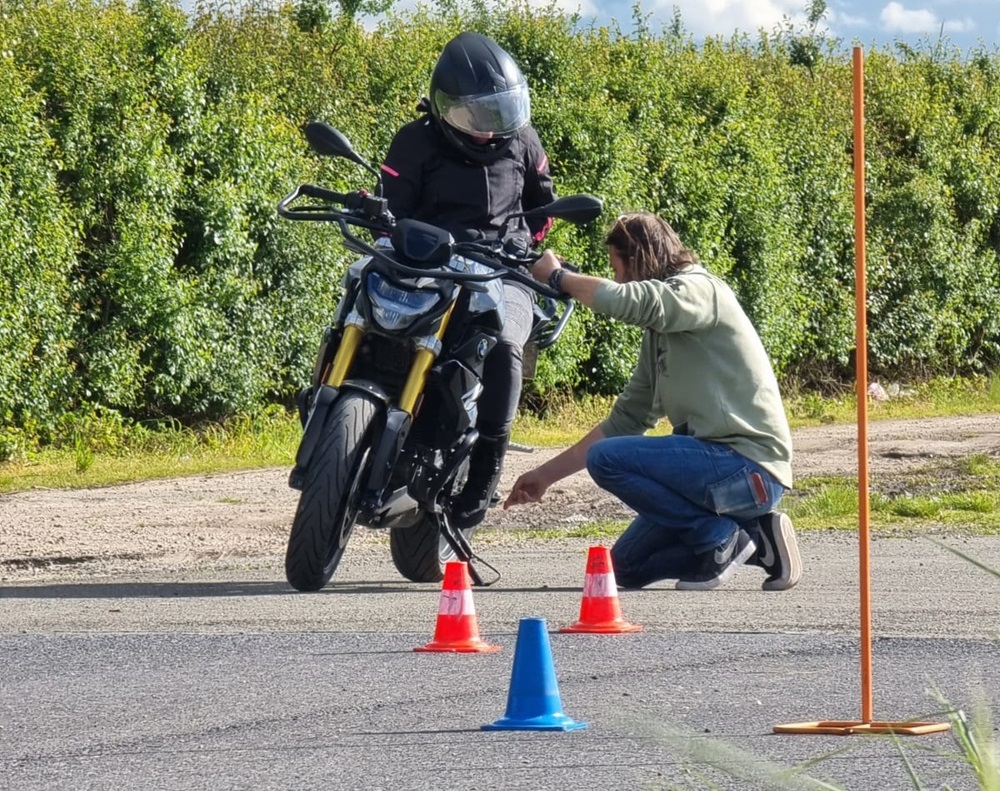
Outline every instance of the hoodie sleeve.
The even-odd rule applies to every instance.
[[[620,284],[607,280],[598,285],[594,298],[594,310],[625,323],[664,333],[695,331],[715,326],[719,317],[719,297],[714,279],[702,268],[697,268],[671,277],[664,281],[653,280],[635,281]]]

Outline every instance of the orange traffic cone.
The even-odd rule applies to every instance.
[[[425,646],[414,648],[418,652],[444,652],[477,653],[497,652],[501,647],[488,644],[480,638],[472,594],[467,562],[451,561],[446,563],[436,626],[433,640]]]
[[[564,633],[623,633],[639,631],[643,626],[629,623],[623,619],[620,608],[616,582],[608,548],[601,546],[591,546],[589,552],[580,615],[580,619],[572,625],[558,630]]]

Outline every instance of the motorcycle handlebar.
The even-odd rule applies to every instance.
[[[311,184],[301,184],[278,202],[277,211],[283,218],[300,221],[308,221],[345,222],[379,232],[387,232],[391,229],[393,220],[385,199],[371,194],[363,190],[346,193],[341,193]],[[324,201],[326,205],[291,206],[302,196]],[[340,204],[333,207],[329,204]]]
[[[462,282],[485,282],[499,278],[515,280],[543,296],[566,302],[570,301],[568,297],[518,270],[520,266],[529,267],[542,255],[532,250],[511,252],[502,242],[461,242],[454,245],[454,254],[470,258],[495,270],[488,275],[456,271],[452,269],[426,269],[409,266],[387,256],[377,248],[363,241],[348,229],[348,224],[387,234],[392,228],[393,219],[384,199],[372,196],[364,191],[341,193],[311,184],[301,184],[278,202],[277,213],[284,218],[299,221],[317,221],[336,222],[352,248],[361,253],[371,255],[389,263],[401,274],[412,277],[434,277]],[[292,206],[295,201],[303,197],[324,201],[328,205]],[[575,270],[574,266],[563,263],[564,267]],[[342,208],[334,208],[328,204],[339,204]]]
[[[458,271],[448,268],[440,268],[428,269],[409,266],[387,256],[376,248],[370,247],[351,235],[354,241],[364,245],[364,252],[390,263],[395,271],[405,276],[420,278],[433,278],[450,280],[460,282],[471,282],[480,283],[498,279],[516,280],[543,296],[562,301],[571,300],[567,295],[557,291],[521,272],[512,268],[508,264],[494,256],[478,254],[468,250],[462,250],[456,245],[455,254],[475,261],[492,268],[493,272],[485,274]]]
[[[349,196],[347,194],[341,193],[311,184],[302,184],[299,189],[301,195],[308,197],[333,203],[347,204]]]
[[[455,244],[455,253],[472,259],[497,269],[500,275],[480,276],[489,279],[499,276],[522,283],[543,296],[565,302],[572,301],[566,294],[559,292],[523,273],[515,267],[523,266],[529,268],[541,257],[541,253],[533,251],[518,255],[509,255],[501,243],[485,244],[477,242]],[[580,271],[575,265],[563,263],[563,266],[571,271]]]

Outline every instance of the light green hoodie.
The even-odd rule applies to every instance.
[[[702,440],[724,443],[769,471],[784,486],[792,488],[791,436],[775,376],[762,342],[729,286],[697,264],[664,281],[648,280],[618,284],[607,280],[599,285],[594,296],[594,311],[645,329],[637,365],[601,428],[607,436],[643,434],[665,416],[675,428],[683,425],[686,434]]]

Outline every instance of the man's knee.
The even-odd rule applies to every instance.
[[[609,458],[608,447],[609,443],[603,440],[599,440],[590,446],[587,452],[586,461],[586,469],[594,480],[600,484],[603,481],[608,479],[610,473],[615,470],[616,464]]]
[[[602,441],[597,441],[588,448],[586,456],[586,469],[592,474],[597,470],[603,469],[605,462],[605,455],[602,448]]]

